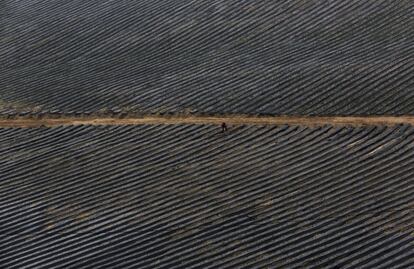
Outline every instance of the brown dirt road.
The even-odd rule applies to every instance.
[[[385,125],[390,126],[400,124],[409,124],[414,125],[414,116],[334,116],[330,117],[308,116],[244,116],[242,115],[220,116],[154,116],[147,116],[126,118],[104,117],[73,117],[47,118],[26,118],[0,119],[0,128],[15,127],[28,128],[32,128],[44,126],[49,127],[67,125],[132,125],[155,124],[220,124],[224,122],[230,125],[283,125],[281,124],[312,126],[328,125],[343,126]]]

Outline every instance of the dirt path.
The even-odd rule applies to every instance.
[[[64,125],[131,125],[154,124],[221,124],[223,121],[230,125],[279,125],[283,124],[311,126],[324,125],[348,125],[352,126],[373,125],[381,125],[414,124],[414,116],[368,116],[364,117],[354,116],[322,117],[290,116],[270,116],[262,117],[235,115],[233,116],[148,116],[119,119],[121,118],[85,117],[64,117],[55,119],[49,118],[28,118],[0,119],[0,127],[38,127],[43,126],[50,127]]]

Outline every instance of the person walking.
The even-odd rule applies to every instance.
[[[225,122],[224,121],[221,125],[222,130],[222,134],[223,133],[228,131],[227,126]]]

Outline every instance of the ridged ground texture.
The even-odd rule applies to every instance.
[[[249,126],[232,127],[227,134],[220,133],[217,126],[203,125],[145,125],[141,126],[87,126],[26,129],[0,128],[0,268],[387,268],[414,268],[414,128],[410,126],[353,128],[349,127]]]
[[[20,112],[54,112],[59,113],[108,111],[132,111],[140,113],[207,113],[334,115],[377,114],[414,114],[414,63],[413,59],[414,23],[414,2],[407,0],[288,0],[284,1],[268,0],[138,0],[107,1],[97,0],[1,0],[0,5],[0,114],[13,114]]]

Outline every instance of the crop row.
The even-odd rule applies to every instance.
[[[328,268],[407,268],[414,263],[414,248],[412,207],[414,200],[414,130],[411,126],[353,128],[325,126],[312,128],[296,126],[235,126],[223,135],[215,125],[147,125],[141,126],[81,126],[29,129],[0,129],[0,246],[0,264],[6,268],[275,268],[283,267]]]
[[[205,0],[131,1],[31,1],[6,1],[0,14],[0,63],[3,68],[0,74],[0,113],[11,114],[22,112],[90,112],[108,109],[152,113],[212,113],[333,115],[368,114],[414,114],[413,66],[414,22],[412,14],[413,4],[409,1],[359,1],[355,0],[311,1],[294,0],[284,1],[242,1],[238,0],[216,1]]]

